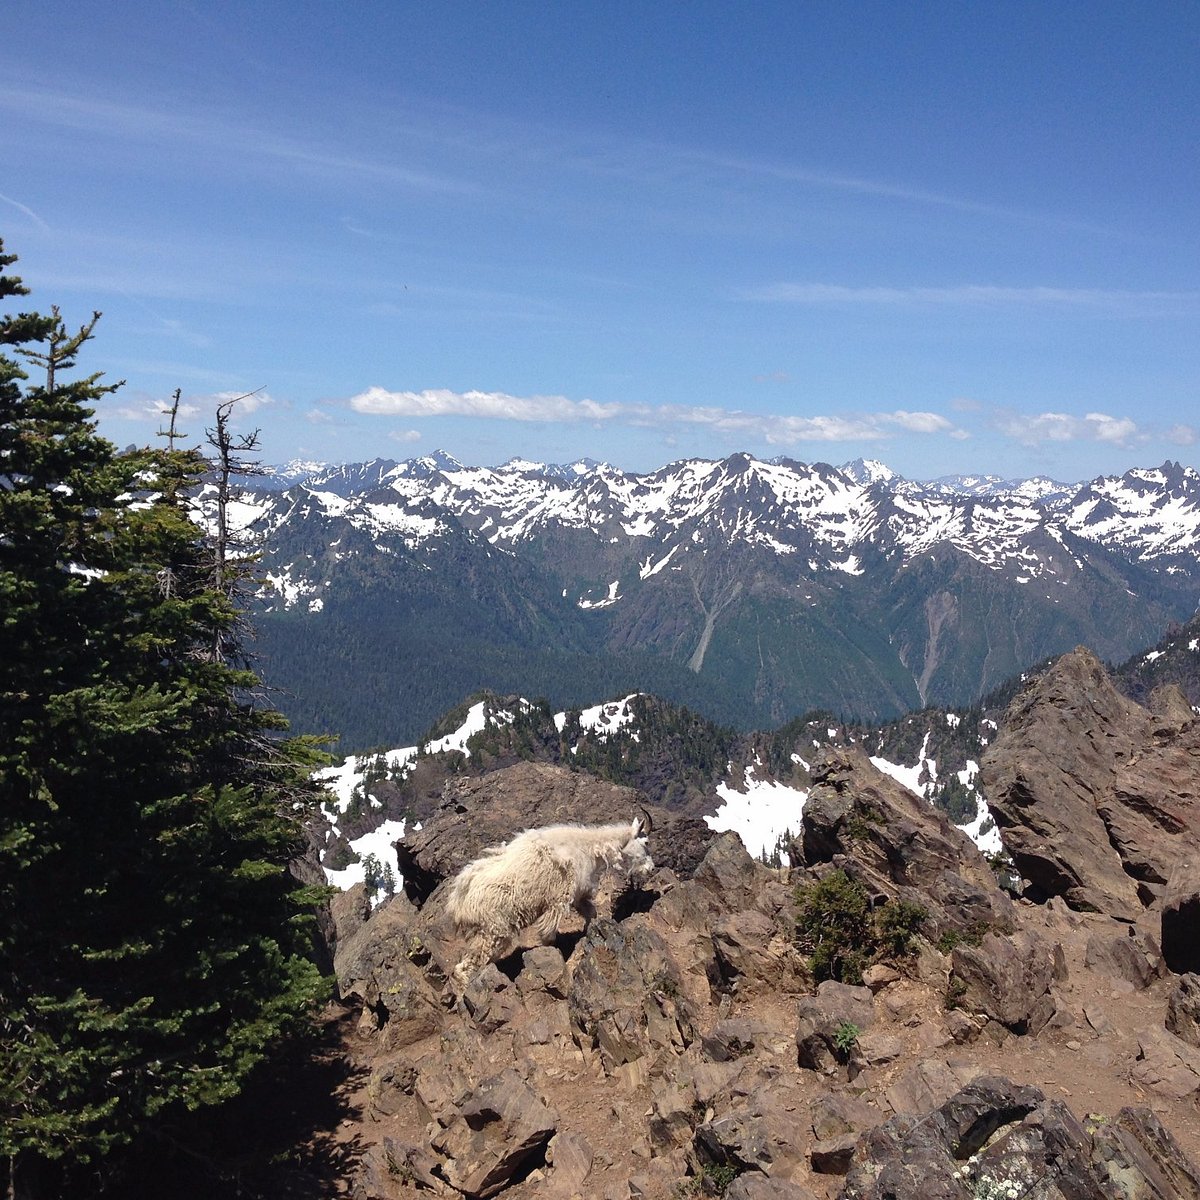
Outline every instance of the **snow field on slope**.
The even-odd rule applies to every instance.
[[[755,778],[754,771],[762,765],[758,760],[744,771],[741,788],[724,781],[715,788],[720,807],[703,819],[714,832],[734,831],[753,857],[771,856],[786,833],[799,834],[808,791],[769,779]],[[341,765],[319,771],[313,776],[330,790],[336,815],[344,814],[367,765],[377,759],[378,755],[348,757]],[[405,822],[387,820],[375,830],[349,843],[361,859],[373,853],[383,866],[390,866],[402,887],[394,843],[405,835]],[[581,728],[599,737],[634,724],[635,718],[631,703],[638,693],[581,710]],[[938,779],[937,761],[927,756],[928,734],[916,763],[911,767],[872,755],[872,764],[918,796],[924,797],[919,778]],[[421,747],[430,754],[456,750],[468,756],[467,739],[488,727],[488,715],[484,701],[471,705],[460,728]],[[978,810],[975,821],[959,826],[985,855],[1001,852],[1002,843],[984,799],[977,794]],[[340,871],[323,868],[328,883],[344,890],[364,880],[361,860]],[[402,770],[417,756],[418,746],[388,751],[382,756],[390,774]],[[973,788],[979,764],[970,761],[956,776],[962,785]],[[565,727],[566,712],[557,713],[553,719],[560,734]],[[500,709],[491,718],[511,724],[512,714]],[[328,818],[334,837],[339,834],[336,817]],[[947,714],[948,724],[957,721],[955,714]],[[786,853],[781,853],[783,865],[788,865]],[[991,827],[985,834],[980,830],[990,822]],[[636,728],[630,734],[637,740]]]

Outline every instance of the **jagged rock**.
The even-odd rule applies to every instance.
[[[406,1098],[414,1093],[417,1077],[417,1070],[413,1064],[400,1057],[389,1057],[376,1062],[372,1069],[367,1085],[367,1102],[370,1113],[376,1118],[391,1115],[400,1110]]]
[[[407,1190],[405,1186],[415,1185],[436,1195],[452,1195],[445,1182],[434,1174],[438,1161],[426,1146],[413,1143],[395,1137],[385,1136],[380,1143],[370,1147],[365,1153],[350,1189],[351,1200],[396,1200]]]
[[[879,1110],[857,1096],[834,1093],[823,1093],[814,1098],[810,1109],[812,1131],[815,1139],[810,1148],[809,1155],[813,1171],[822,1174],[845,1174],[848,1169],[853,1150],[862,1131],[872,1127],[880,1121],[882,1115]]]
[[[847,1060],[848,1052],[838,1048],[838,1030],[852,1025],[859,1034],[868,1029],[875,1019],[870,989],[827,980],[819,985],[815,996],[802,997],[798,1004],[798,1023],[796,1037],[799,1066],[829,1073]]]
[[[703,1053],[710,1059],[719,1062],[734,1061],[752,1052],[756,1046],[778,1042],[782,1039],[791,1042],[789,1036],[763,1022],[737,1018],[729,1018],[717,1022],[709,1033],[702,1038]]]
[[[652,925],[672,934],[687,933],[687,943],[680,956],[685,966],[679,982],[682,992],[693,1005],[709,1004],[713,988],[722,988],[744,970],[753,987],[757,985],[756,971],[760,965],[781,982],[790,983],[803,968],[791,945],[793,894],[774,872],[751,857],[735,833],[717,834],[691,879],[666,889],[648,914]],[[719,928],[722,945],[718,947],[713,933]]]
[[[850,1078],[855,1079],[863,1072],[883,1066],[898,1059],[904,1053],[904,1045],[899,1039],[891,1035],[875,1031],[868,1031],[857,1038],[849,1058]]]
[[[724,1194],[726,1200],[816,1200],[815,1194],[800,1184],[783,1179],[767,1177],[757,1173],[741,1174],[729,1185]]]
[[[648,839],[650,854],[657,866],[671,871],[679,878],[688,880],[692,877],[718,835],[711,828],[703,818],[670,813],[657,809],[652,809],[656,827]]]
[[[1034,898],[1062,895],[1074,908],[1098,910],[1131,922],[1155,898],[1181,851],[1197,847],[1198,800],[1195,785],[1195,763],[1200,744],[1200,725],[1180,718],[1178,697],[1167,691],[1155,696],[1158,713],[1141,707],[1117,693],[1098,658],[1082,647],[1064,656],[1015,699],[1003,721],[1000,733],[983,758],[980,783],[1018,872],[1032,883]]]
[[[1130,1080],[1167,1098],[1200,1097],[1200,1052],[1162,1027],[1143,1030],[1136,1035],[1136,1056],[1129,1070]]]
[[[856,1134],[879,1123],[881,1116],[880,1111],[858,1095],[834,1092],[822,1092],[813,1099],[810,1109],[811,1127],[815,1140],[824,1141],[852,1133]]]
[[[1060,1101],[1048,1100],[1035,1088],[1019,1087],[1000,1077],[983,1077],[956,1093],[934,1113],[922,1118],[898,1116],[861,1137],[840,1200],[964,1200],[972,1196],[1036,1196],[1052,1200],[1179,1200],[1198,1196],[1195,1170],[1170,1135],[1147,1110],[1124,1109],[1114,1121],[1090,1120],[1085,1128]]]
[[[809,1149],[809,1158],[812,1170],[815,1174],[845,1175],[849,1169],[853,1153],[859,1139],[858,1133],[848,1133],[813,1143]]]
[[[790,847],[791,862],[813,868],[823,863],[842,868],[874,897],[917,903],[927,910],[929,935],[984,926],[1005,930],[1013,928],[1012,903],[998,886],[993,872],[972,841],[941,812],[889,776],[879,771],[860,748],[829,749],[813,767],[813,785],[803,811],[801,836]]]
[[[735,980],[742,987],[764,988],[776,992],[787,987],[795,989],[804,972],[803,962],[795,950],[793,940],[781,933],[775,921],[762,912],[743,910],[717,920],[712,927],[712,939],[722,976],[726,981]]]
[[[605,919],[594,920],[572,959],[574,965],[568,1001],[572,1027],[582,1049],[598,1048],[604,1068],[610,1072],[647,1054],[680,1053],[694,1038],[690,1008],[680,989],[681,972],[662,937],[640,917],[621,923]]]
[[[335,894],[329,902],[329,915],[332,922],[332,935],[329,939],[329,950],[336,956],[338,947],[343,945],[361,929],[372,915],[371,901],[364,884],[358,883],[346,890]]]
[[[678,1147],[686,1146],[691,1141],[697,1118],[697,1112],[690,1095],[668,1079],[657,1089],[653,1097],[647,1123],[650,1144],[657,1155]]]
[[[776,872],[751,857],[739,837],[735,833],[727,832],[715,836],[693,876],[693,882],[708,893],[716,911],[723,913],[754,910],[770,915],[788,906],[791,890],[780,881]]]
[[[489,963],[472,977],[462,997],[464,1006],[482,1033],[492,1033],[511,1022],[522,1011],[523,1003],[517,990],[495,965]]]
[[[797,1114],[802,1106],[802,1092],[799,1082],[784,1075],[757,1088],[732,1110],[699,1126],[695,1131],[693,1146],[700,1163],[732,1167],[740,1171],[757,1171],[769,1176],[789,1177],[803,1159],[807,1149],[796,1136]]]
[[[1200,1175],[1155,1114],[1150,1109],[1126,1107],[1113,1120],[1088,1121],[1093,1140],[1092,1158],[1097,1165],[1097,1172],[1110,1188],[1104,1195],[1150,1200],[1196,1200],[1200,1195]]]
[[[575,1132],[561,1132],[552,1137],[546,1149],[546,1163],[552,1167],[544,1193],[545,1197],[565,1200],[580,1191],[582,1185],[591,1173],[594,1156],[593,1148],[582,1134]]]
[[[1177,973],[1200,973],[1200,869],[1200,853],[1192,853],[1181,859],[1174,865],[1162,898],[1161,930],[1163,955],[1170,969]]]
[[[883,963],[874,963],[867,967],[862,974],[863,985],[869,988],[873,993],[877,993],[893,983],[898,982],[901,978],[900,972],[890,965]]]
[[[1183,1041],[1196,1048],[1200,1048],[1200,974],[1186,973],[1175,980],[1168,999],[1165,1027]]]
[[[462,1100],[454,1117],[432,1140],[432,1146],[443,1158],[442,1173],[452,1186],[469,1197],[489,1197],[502,1190],[543,1157],[547,1146],[556,1131],[558,1116],[511,1068],[483,1081]]]
[[[1161,950],[1151,937],[1129,926],[1123,934],[1109,935],[1094,933],[1089,936],[1086,948],[1085,965],[1118,980],[1124,980],[1138,989],[1144,989],[1156,979],[1164,977],[1167,973]]]
[[[431,1047],[415,1061],[416,1076],[413,1092],[421,1122],[427,1125],[434,1122],[444,1127],[454,1116],[460,1104],[481,1079],[491,1072],[484,1050],[483,1040],[475,1029],[464,1025],[450,1027],[441,1037],[437,1045]]]
[[[697,1104],[702,1111],[717,1105],[719,1100],[727,1101],[741,1078],[744,1064],[739,1060],[712,1062],[703,1061],[694,1065],[690,1071],[690,1080],[693,1093]],[[747,1088],[740,1088],[741,1094],[746,1094]]]
[[[367,922],[339,948],[334,962],[340,996],[345,1000],[357,999],[375,1027],[384,1030],[386,1048],[395,1049],[415,1042],[438,1031],[444,1024],[445,1014],[419,960],[426,961],[423,944],[416,930],[416,914],[409,904],[398,898],[378,908]]]
[[[909,1066],[886,1092],[886,1098],[896,1113],[922,1115],[940,1106],[963,1087],[968,1080],[962,1076],[973,1071],[962,1066],[957,1069],[944,1059],[925,1058]]]
[[[524,952],[522,969],[516,980],[517,989],[524,997],[535,991],[541,991],[556,999],[564,999],[567,993],[566,964],[561,952],[554,946],[538,946]]]
[[[1053,983],[1067,977],[1061,945],[1051,943],[1033,931],[1020,930],[1010,935],[986,934],[978,946],[958,945],[952,951],[951,989],[957,993],[960,1006],[969,1011],[982,1013],[1016,1033],[1039,1033],[1054,1013],[1056,1005],[1051,989]]]

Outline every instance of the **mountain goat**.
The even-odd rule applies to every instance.
[[[563,824],[526,830],[504,844],[490,848],[460,871],[450,886],[446,909],[458,930],[471,936],[470,947],[452,973],[461,986],[485,963],[496,960],[502,947],[527,927],[532,926],[545,946],[554,941],[560,919],[573,909],[587,920],[594,914],[593,898],[604,869],[613,868],[637,884],[646,879],[655,867],[646,849],[646,836],[652,828],[648,813],[627,823],[590,826]]]

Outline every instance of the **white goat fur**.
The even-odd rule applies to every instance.
[[[593,914],[592,899],[605,868],[617,869],[636,882],[645,879],[654,868],[641,833],[642,823],[636,818],[632,822],[591,826],[564,824],[526,830],[502,845],[492,847],[462,869],[450,886],[446,908],[458,930],[471,936],[471,945],[453,973],[462,984],[483,965],[500,957],[500,950],[525,928],[533,926],[542,944],[554,942],[560,919],[573,909],[587,920]]]

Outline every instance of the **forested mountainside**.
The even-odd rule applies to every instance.
[[[1000,849],[979,783],[979,768],[1013,698],[1054,663],[1049,659],[998,686],[977,704],[953,709],[931,706],[885,723],[848,723],[827,712],[810,712],[773,730],[743,733],[662,698],[641,694],[555,713],[547,702],[481,692],[445,714],[409,748],[385,747],[350,758],[327,776],[339,796],[326,805],[327,822],[317,830],[325,867],[335,872],[351,868],[369,853],[384,861],[390,852],[376,831],[395,839],[409,822],[426,820],[441,802],[448,780],[480,776],[524,761],[558,765],[633,789],[646,802],[682,816],[704,817],[717,828],[734,828],[755,854],[771,856],[793,831],[787,812],[799,805],[811,786],[813,765],[830,749],[860,748],[881,769],[922,795],[987,849]],[[1200,617],[1164,637],[1155,648],[1111,669],[1113,684],[1131,698],[1145,703],[1157,686],[1174,683],[1193,704],[1200,706]]]
[[[899,479],[877,464],[813,465],[738,455],[719,461],[684,461],[641,476],[586,461],[564,468],[517,461],[496,469],[467,468],[444,455],[310,471],[295,482],[243,493],[239,510],[244,533],[261,550],[264,581],[256,613],[260,666],[298,730],[341,732],[346,750],[411,741],[439,715],[478,689],[545,697],[557,710],[632,691],[654,692],[742,730],[772,727],[814,708],[851,720],[879,722],[928,705],[970,706],[1022,669],[1083,643],[1112,663],[1151,645],[1165,627],[1191,618],[1200,596],[1200,475],[1174,464],[1070,486],[1046,480],[941,479],[928,484]]]

